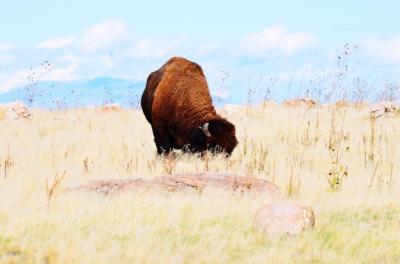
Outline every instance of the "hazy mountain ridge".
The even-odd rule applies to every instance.
[[[106,77],[99,77],[88,81],[62,82],[40,82],[15,89],[0,95],[0,103],[4,103],[19,100],[33,107],[45,108],[68,107],[66,108],[88,105],[99,105],[112,102],[120,104],[125,107],[133,107],[137,105],[139,97],[144,89],[145,83],[140,81],[132,81],[124,79],[117,79]]]
[[[145,86],[145,81],[135,81],[124,79],[120,79],[108,77],[99,77],[94,79],[86,81],[62,82],[40,82],[15,89],[0,95],[0,103],[6,103],[18,100],[22,101],[32,107],[51,109],[58,108],[70,108],[88,105],[102,105],[108,103],[117,103],[126,108],[139,107],[140,103],[140,98]],[[217,105],[225,104],[229,101],[217,96],[213,96],[213,102]]]

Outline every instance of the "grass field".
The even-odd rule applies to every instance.
[[[377,119],[370,119],[368,106],[358,108],[326,106],[312,109],[283,107],[279,105],[268,104],[252,108],[229,106],[219,111],[236,125],[239,144],[229,159],[207,155],[203,158],[180,154],[173,160],[156,157],[151,129],[140,110],[125,110],[115,113],[98,113],[82,110],[71,110],[64,112],[34,110],[32,120],[0,120],[0,263],[400,263],[400,257],[400,116],[384,116]],[[295,237],[288,236],[269,238],[252,225],[255,210],[270,201],[260,195],[235,193],[209,188],[202,192],[160,193],[153,191],[136,193],[132,192],[106,197],[96,193],[64,192],[67,187],[78,185],[96,179],[149,178],[167,174],[195,171],[223,171],[260,177],[275,182],[281,190],[283,195],[313,208],[316,216],[316,228]]]

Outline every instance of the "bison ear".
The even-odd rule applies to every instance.
[[[204,144],[206,140],[206,137],[203,132],[201,127],[197,128],[196,128],[192,134],[189,139],[190,143],[194,145],[200,146]]]
[[[211,135],[220,135],[227,132],[232,132],[230,131],[234,130],[234,125],[228,121],[224,119],[214,119],[216,120],[211,120],[208,124],[208,130]]]

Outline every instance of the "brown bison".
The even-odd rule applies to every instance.
[[[237,144],[235,133],[235,126],[231,123],[217,114],[213,106],[212,101],[205,76],[202,69],[199,65],[184,58],[178,57],[173,57],[166,62],[160,69],[151,73],[148,77],[145,89],[141,99],[141,103],[142,109],[147,120],[151,124],[154,136],[154,140],[159,154],[168,153],[172,148],[195,152],[203,152],[209,150],[215,152],[224,152],[230,155]]]

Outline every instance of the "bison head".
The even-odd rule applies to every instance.
[[[203,152],[208,150],[214,152],[226,152],[229,156],[237,144],[237,141],[235,135],[235,126],[227,120],[222,118],[217,119],[212,119],[195,129],[189,139],[189,144],[192,151],[199,152]]]

